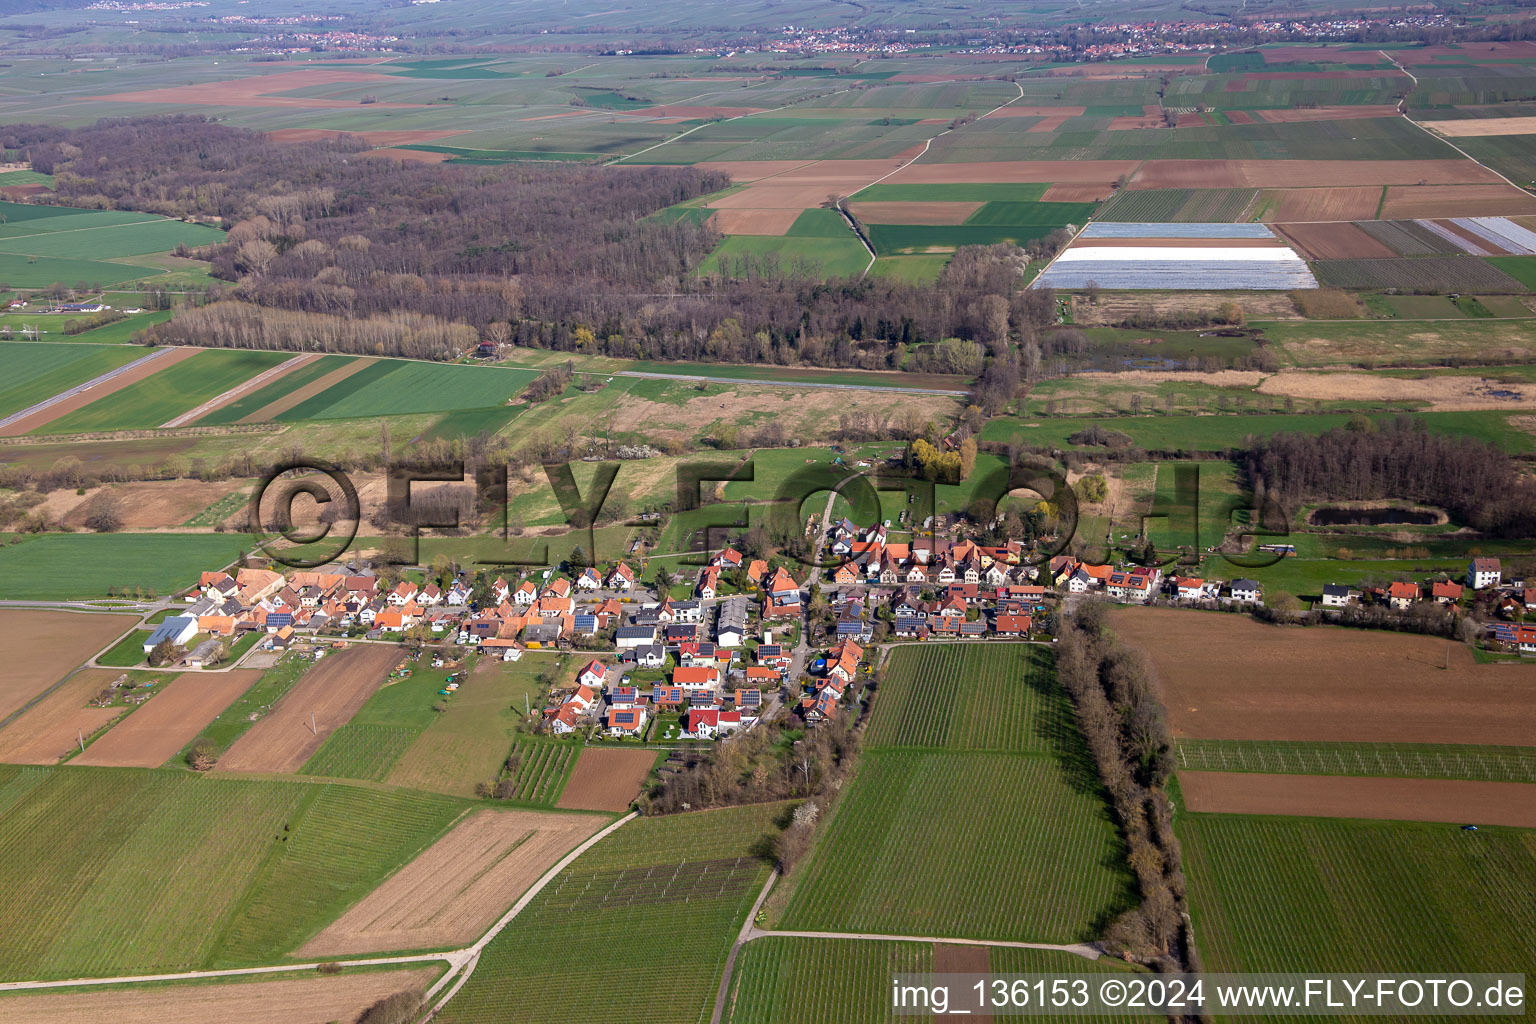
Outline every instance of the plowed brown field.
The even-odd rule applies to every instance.
[[[1274,109],[1253,111],[1259,120],[1275,123],[1289,123],[1398,117],[1397,107],[1389,105],[1364,105],[1360,106],[1329,106],[1294,109]],[[1236,112],[1229,112],[1229,118]]]
[[[269,713],[232,745],[219,762],[218,771],[293,772],[299,769],[334,730],[345,724],[378,688],[402,658],[401,648],[384,644],[364,644],[326,655],[319,664],[311,668]]]
[[[958,225],[982,206],[981,202],[892,202],[853,202],[849,208],[863,222],[875,224]]]
[[[1408,219],[1446,217],[1516,215],[1536,213],[1536,198],[1503,182],[1494,184],[1464,185],[1393,186],[1387,189],[1386,200],[1381,213],[1381,219]]]
[[[473,943],[556,862],[607,822],[603,816],[546,813],[481,811],[464,821],[360,901],[299,950],[299,956],[327,956],[409,949],[455,947]]]
[[[1193,811],[1468,823],[1528,828],[1536,827],[1536,785],[1508,782],[1179,771],[1179,783],[1188,808]]]
[[[1082,184],[1091,183],[1113,183],[1119,176],[1133,174],[1139,163],[1133,160],[1065,161],[1000,161],[957,163],[915,163],[894,174],[887,180],[891,183],[917,183],[934,184],[957,183],[998,183],[1051,182]]]
[[[1374,219],[1382,197],[1382,188],[1378,186],[1356,186],[1333,188],[1309,188],[1274,190],[1266,191],[1259,196],[1260,208],[1265,211],[1262,219],[1269,222],[1332,221],[1345,222],[1355,220]]]
[[[724,234],[784,236],[804,210],[796,208],[774,208],[770,209],[717,209],[711,219],[712,227]]]
[[[996,109],[989,117],[1068,117],[1083,116],[1087,109],[1082,105],[1035,105],[1013,104]],[[948,123],[942,119],[934,119],[943,123]]]
[[[103,615],[57,611],[6,609],[0,611],[0,681],[0,720],[5,719],[140,621],[138,615]]]
[[[1102,184],[1053,184],[1043,194],[1042,201],[1053,202],[1095,202],[1107,200],[1113,191],[1109,183]]]
[[[1277,627],[1232,615],[1172,609],[1120,609],[1111,614],[1111,626],[1123,640],[1147,652],[1155,668],[1174,735],[1193,738],[1498,744],[1527,745],[1536,733],[1536,667],[1476,664],[1468,647],[1432,637],[1334,627]]]
[[[1352,223],[1329,223],[1275,224],[1275,229],[1293,242],[1298,249],[1312,259],[1391,258],[1397,256],[1394,251]]]
[[[199,735],[203,729],[261,677],[260,671],[237,670],[228,672],[186,673],[174,679],[144,705],[94,743],[71,763],[114,767],[159,767]]]
[[[311,975],[268,981],[242,981],[207,984],[179,984],[150,988],[0,995],[0,1018],[11,1024],[160,1024],[195,1021],[204,1024],[326,1024],[337,1021],[354,1021],[367,1006],[397,992],[426,989],[438,972],[435,968],[369,972],[333,977]]]
[[[120,673],[115,670],[89,669],[77,673],[0,731],[0,762],[27,764],[53,764],[67,754],[78,750],[78,736],[88,737],[127,711],[125,707],[100,708],[88,706],[88,702]]]
[[[376,147],[404,146],[414,143],[429,143],[444,138],[469,133],[473,129],[391,130],[363,131],[358,132],[338,130],[303,128],[277,129],[265,134],[277,142],[304,142],[328,139],[355,139]],[[551,116],[569,116],[564,114]]]
[[[586,747],[580,754],[576,765],[557,804],[559,808],[608,811],[624,811],[638,794],[656,761],[656,752],[648,750]]]

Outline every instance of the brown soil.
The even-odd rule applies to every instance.
[[[853,202],[848,208],[863,222],[877,224],[959,225],[984,204],[978,202],[954,202],[944,201],[922,202],[877,202]]]
[[[159,767],[199,735],[202,730],[260,678],[261,672],[237,670],[223,673],[185,673],[175,678],[144,705],[94,743],[70,763],[115,767]]]
[[[1053,184],[1042,194],[1042,201],[1055,202],[1095,202],[1107,200],[1113,191],[1110,184]]]
[[[437,974],[436,968],[410,970],[368,971],[331,978],[310,974],[270,981],[232,981],[225,979],[213,984],[179,984],[149,988],[105,990],[101,989],[39,994],[8,994],[0,998],[0,1016],[9,1024],[160,1024],[170,1021],[195,1021],[211,1024],[319,1024],[341,1020],[352,1021],[371,1004],[394,993],[414,989],[424,991]]]
[[[1164,122],[1160,114],[1153,116],[1144,115],[1120,116],[1111,118],[1106,130],[1113,131],[1155,129],[1163,126]]]
[[[1070,115],[1055,114],[1051,116],[1043,118],[1035,124],[1028,127],[1025,133],[1036,133],[1053,132],[1059,130],[1066,121],[1070,119]]]
[[[448,948],[468,945],[485,932],[515,901],[567,853],[607,823],[603,816],[509,811],[480,811],[461,823],[347,911],[297,952],[301,956],[327,956],[426,948]]]
[[[1079,105],[1034,105],[1012,104],[998,109],[988,116],[1001,118],[1006,117],[1060,117],[1064,118],[1082,116],[1086,113],[1086,107]],[[937,123],[948,123],[947,119],[932,119]]]
[[[774,208],[770,209],[717,209],[711,219],[712,227],[724,234],[784,236],[804,210],[795,208]]]
[[[933,973],[938,974],[986,975],[991,971],[990,950],[984,946],[938,943],[933,943]],[[992,1024],[994,1018],[991,1013],[971,1013],[967,1019],[978,1024]]]
[[[1145,651],[1153,662],[1174,735],[1191,738],[1496,744],[1525,745],[1536,732],[1535,668],[1475,663],[1469,648],[1432,637],[1334,627],[1277,627],[1234,615],[1170,609],[1121,609],[1111,613],[1111,624],[1121,638]]]
[[[1398,51],[1395,55],[1400,62],[1407,64],[1430,64],[1446,62],[1463,63],[1478,63],[1483,61],[1536,58],[1536,44],[1528,40],[1469,43],[1458,47],[1434,46]]]
[[[1259,120],[1274,123],[1290,123],[1398,117],[1397,107],[1390,105],[1364,105],[1360,106],[1329,106],[1301,109],[1276,109],[1253,111]],[[1236,112],[1228,112],[1229,117],[1236,123]]]
[[[587,747],[579,754],[577,763],[557,804],[559,808],[616,812],[626,810],[637,795],[656,762],[656,753],[649,750]]]
[[[78,737],[88,737],[127,711],[125,707],[101,708],[87,706],[90,700],[121,673],[116,670],[90,670],[79,672],[46,696],[0,732],[0,761],[9,763],[51,765],[67,754],[78,750]]]
[[[1113,183],[1119,176],[1132,174],[1140,162],[1132,160],[1065,161],[1009,161],[954,163],[915,163],[891,176],[890,183],[1000,183],[1055,182],[1079,184]]]
[[[831,194],[849,194],[856,189],[822,184],[780,184],[781,178],[773,178],[766,182],[754,183],[741,190],[722,197],[708,204],[710,208],[723,210],[744,209],[786,209],[798,211],[811,207],[816,207],[827,201]]]
[[[939,418],[956,413],[955,399],[946,396],[884,393],[876,391],[818,389],[796,390],[781,386],[742,386],[729,393],[692,397],[680,405],[631,397],[615,408],[611,425],[614,430],[646,431],[689,437],[718,420],[740,421],[745,414],[761,412],[784,418],[784,423],[803,437],[824,437],[836,426],[838,413],[854,408],[886,417],[914,408]],[[893,386],[904,383],[893,379]],[[946,386],[926,384],[917,386]]]
[[[106,615],[57,611],[0,609],[0,666],[0,721],[5,719],[140,621],[138,615]]]
[[[1260,196],[1260,203],[1267,207],[1264,214],[1264,220],[1274,222],[1299,222],[1336,221],[1340,222],[1374,219],[1383,194],[1380,186],[1356,186],[1335,188],[1308,188],[1267,191]]]
[[[443,138],[470,133],[472,129],[398,130],[385,130],[354,132],[350,131],[304,128],[290,128],[267,132],[267,136],[274,141],[288,143],[315,141],[327,139],[356,139],[376,147],[404,146],[414,143],[430,143]]]
[[[1378,70],[1353,70],[1345,69],[1330,71],[1304,72],[1252,72],[1243,74],[1241,78],[1246,81],[1328,80],[1345,80],[1387,77],[1404,73],[1389,67]]]
[[[1536,827],[1536,785],[1509,782],[1179,771],[1179,783],[1189,810],[1199,812],[1286,815],[1466,823],[1528,828]]]
[[[1322,401],[1365,402],[1396,401],[1428,403],[1430,409],[1442,411],[1462,411],[1536,407],[1536,391],[1514,382],[1490,381],[1471,375],[1427,375],[1421,378],[1389,377],[1360,372],[1283,371],[1265,379],[1257,391]],[[1495,396],[1488,393],[1492,390],[1511,392],[1514,397]]]
[[[362,644],[344,651],[328,653],[317,666],[310,668],[293,688],[279,700],[274,709],[234,743],[218,763],[219,771],[270,772],[296,772],[334,730],[345,724],[381,685],[403,656],[401,649],[392,645]]]
[[[66,526],[83,529],[89,503],[104,488],[119,496],[124,528],[132,530],[151,530],[177,527],[226,495],[249,486],[249,481],[239,479],[215,482],[187,479],[167,481],[140,481],[88,489],[83,496],[69,490],[53,491],[39,507],[45,513],[61,519]]]
[[[1250,124],[1255,123],[1255,119],[1249,112],[1237,110],[1231,110],[1225,112],[1229,121],[1234,124]]]
[[[1381,214],[1381,219],[1409,219],[1443,217],[1515,215],[1536,213],[1536,198],[1510,185],[1501,183],[1480,185],[1441,185],[1389,187]]]
[[[270,420],[365,368],[374,361],[371,357],[361,357],[278,399],[242,418],[239,423],[256,423]]]
[[[693,165],[700,168],[719,171],[728,174],[735,183],[744,183],[774,176],[808,164],[813,161],[799,160],[783,160],[779,161],[707,161]]]
[[[113,94],[86,98],[105,101],[167,105],[199,105],[247,107],[278,107],[328,109],[387,109],[420,108],[429,105],[380,102],[363,107],[358,100],[283,96],[278,94],[327,85],[398,83],[401,78],[378,73],[320,69],[309,69],[223,81]]]
[[[232,402],[247,393],[283,377],[320,357],[316,352],[293,357],[240,383],[189,411],[161,424],[161,428],[173,428],[194,422]]]
[[[1317,186],[1319,182],[1332,182],[1332,186],[1485,183],[1497,180],[1494,174],[1472,161],[1463,159],[1364,161],[1317,161],[1279,159],[1271,160],[1148,160],[1135,175],[1133,186],[1139,188],[1209,187],[1306,188]]]
[[[1392,258],[1397,255],[1394,251],[1351,222],[1334,223],[1275,224],[1276,229],[1310,259]]]
[[[594,111],[587,110],[574,110],[517,119],[525,122],[540,121],[582,116],[592,113]]]
[[[150,376],[197,354],[199,350],[194,348],[180,348],[80,393],[37,412],[0,429],[0,436],[18,436],[32,432],[72,412],[145,379]]]

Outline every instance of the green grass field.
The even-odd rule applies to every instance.
[[[95,260],[38,257],[0,251],[0,284],[14,288],[38,289],[60,284],[67,286],[83,284],[87,287],[109,285],[156,276],[164,272],[149,267],[128,263],[118,263]]]
[[[1196,939],[1209,971],[1521,972],[1536,960],[1536,867],[1530,831],[1494,828],[1464,833],[1456,825],[1234,815],[1184,814],[1178,820]]]
[[[0,359],[6,367],[6,380],[0,388],[0,417],[8,416],[145,355],[145,350],[126,347],[108,347],[91,344],[51,342],[0,342]]]
[[[1178,739],[1173,763],[1179,768],[1206,771],[1460,779],[1484,781],[1536,782],[1536,747],[1481,746],[1477,745]]]
[[[274,959],[292,948],[447,828],[462,811],[458,801],[422,794],[199,776],[181,771],[0,768],[0,897],[13,912],[0,964],[8,978],[49,978],[170,970]]]
[[[97,662],[103,666],[120,667],[132,667],[144,664],[147,657],[143,650],[143,645],[150,635],[152,631],[136,629],[126,635],[111,648],[97,657]]]
[[[538,374],[534,371],[506,367],[432,363],[382,359],[277,416],[280,423],[311,419],[342,419],[413,413],[427,413],[501,406],[521,392]]]
[[[200,425],[222,425],[236,423],[286,395],[291,393],[352,362],[355,357],[333,354],[322,356],[310,363],[265,384],[210,412],[196,421]]]
[[[878,257],[870,269],[870,276],[897,280],[914,285],[932,285],[938,281],[950,257],[946,254],[915,255]]]
[[[986,203],[959,225],[869,224],[867,228],[870,239],[878,254],[920,254],[970,245],[988,245],[1010,240],[1021,244],[1042,237],[1068,224],[1082,226],[1093,214],[1097,204],[992,200]]]
[[[557,998],[561,1022],[652,1024],[707,1021],[729,949],[768,872],[767,865],[751,856],[750,847],[770,826],[780,804],[636,819],[585,853],[535,897],[518,918],[485,949],[475,974],[435,1020],[448,1024],[543,1024],[550,1019],[550,998]],[[591,958],[599,949],[604,960],[662,965],[622,972],[622,984],[593,984]]]
[[[74,600],[109,596],[109,588],[120,594],[137,590],[162,596],[196,583],[199,572],[229,565],[241,551],[241,537],[230,534],[82,534],[0,535],[0,600]]]
[[[76,433],[106,430],[148,429],[169,421],[289,358],[285,353],[210,349],[163,368],[138,382],[99,399],[38,428],[41,433]]]
[[[781,924],[785,929],[877,932],[1008,940],[1068,942],[1091,938],[1103,921],[1133,900],[1121,840],[1042,647],[935,645],[897,648],[877,697],[861,766],[809,860],[798,870]]]

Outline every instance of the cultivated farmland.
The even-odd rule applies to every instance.
[[[285,362],[289,356],[282,353],[209,349],[194,353],[131,385],[99,399],[46,425],[46,433],[61,433],[152,428],[159,426],[236,386],[249,378]]]
[[[1315,775],[1387,776],[1405,778],[1435,778],[1536,783],[1536,747],[1436,744],[1181,739],[1176,743],[1175,764],[1178,768],[1205,771],[1281,773]]]
[[[311,419],[336,419],[433,412],[504,405],[538,375],[535,371],[501,367],[487,367],[394,360],[379,360],[273,418],[283,422]]]
[[[1536,785],[1515,782],[1247,773],[1195,772],[1181,770],[1177,775],[1185,804],[1191,811],[1270,815],[1301,815],[1338,818],[1429,821],[1536,828]]]
[[[563,808],[609,811],[624,811],[639,793],[657,759],[655,751],[588,747],[583,749],[556,806]]]
[[[1525,745],[1536,732],[1536,706],[1528,698],[1536,668],[1476,664],[1468,647],[1436,638],[1329,627],[1277,627],[1234,616],[1148,608],[1119,610],[1111,615],[1111,625],[1123,640],[1146,651],[1153,662],[1175,736],[1218,739],[1359,742],[1457,743]]]
[[[486,931],[514,901],[566,853],[606,824],[602,816],[508,811],[481,811],[466,819],[297,951],[300,956],[327,956],[408,949],[454,947],[469,944]]]
[[[0,418],[7,417],[143,356],[143,351],[133,347],[57,342],[0,342],[0,359],[6,367],[6,380],[0,387]]]
[[[472,978],[435,1020],[448,1024],[544,1024],[549,1018],[548,993],[560,992],[560,1019],[571,1024],[623,1022],[658,1024],[707,1020],[729,949],[768,873],[767,864],[750,856],[749,849],[784,808],[779,804],[634,819],[585,853],[538,894],[520,916],[487,947]],[[626,972],[622,985],[592,984],[592,966],[580,952],[589,945],[620,961],[664,958],[665,969]]]
[[[1394,289],[1407,292],[1446,293],[1450,292],[1516,294],[1528,291],[1527,287],[1482,259],[1470,256],[1435,256],[1410,259],[1356,259],[1319,261],[1314,267],[1319,286],[1366,290]]]
[[[1472,834],[1443,824],[1355,821],[1332,819],[1186,814],[1179,821],[1195,935],[1210,971],[1525,971],[1536,958],[1536,905],[1528,896],[1536,887],[1536,861],[1530,854],[1531,832],[1490,828]]]
[[[39,610],[7,609],[0,612],[0,664],[7,666],[0,676],[0,720],[4,719],[61,679],[72,670],[139,621],[136,615],[101,615]]]
[[[331,733],[346,723],[385,680],[386,674],[401,660],[400,650],[392,645],[368,644],[328,655],[279,701],[275,708],[232,746],[219,761],[220,771],[269,772],[294,772],[303,766]]]
[[[0,997],[0,1015],[10,1024],[58,1024],[61,1020],[79,1024],[161,1024],[168,1020],[216,1021],[220,1024],[325,1024],[339,1020],[353,1020],[372,1003],[396,992],[425,990],[438,972],[430,967],[402,970],[360,972],[339,977],[291,976],[276,980],[240,981],[127,990],[111,988],[40,994],[11,994]]]
[[[78,739],[81,735],[88,737],[123,714],[127,709],[121,706],[104,708],[87,705],[119,673],[106,670],[82,670],[47,694],[0,731],[0,761],[19,764],[54,764],[62,758],[79,750]]]
[[[95,742],[71,763],[117,767],[158,767],[191,742],[211,720],[222,712],[260,677],[259,671],[237,671],[205,674],[189,673],[174,678],[146,704]]]
[[[1199,189],[1175,188],[1168,189],[1135,190],[1121,189],[1098,213],[1095,219],[1103,221],[1157,222],[1212,222],[1245,220],[1247,212],[1257,193],[1254,189]]]

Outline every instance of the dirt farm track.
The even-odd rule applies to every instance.
[[[1110,625],[1122,640],[1145,651],[1154,665],[1174,736],[1196,738],[1529,745],[1536,731],[1536,667],[1475,663],[1469,648],[1437,638],[1339,627],[1278,627],[1226,613],[1153,608],[1125,608],[1111,613]]]
[[[1536,785],[1508,782],[1182,771],[1177,774],[1184,799],[1190,811],[1451,822],[1536,828]]]
[[[271,712],[232,745],[219,762],[218,771],[263,772],[296,772],[334,730],[345,724],[383,683],[388,673],[402,658],[401,650],[393,645],[369,644],[326,655],[319,664],[308,670],[296,685],[280,699]]]
[[[270,981],[207,984],[183,984],[128,990],[104,990],[0,996],[0,1018],[11,1024],[156,1024],[196,1021],[205,1024],[325,1024],[332,1021],[351,1021],[374,1001],[403,990],[427,988],[436,973],[435,969],[368,972],[329,978],[313,976]]]

